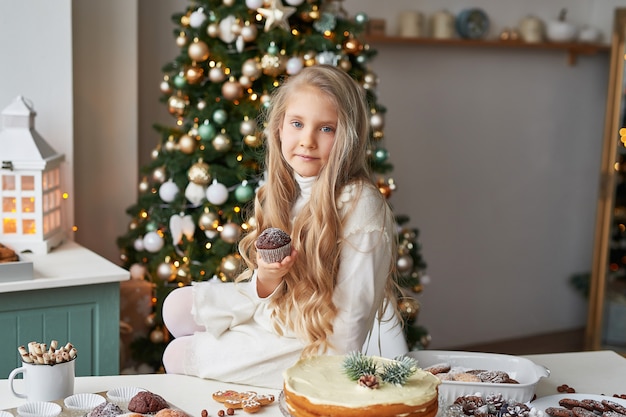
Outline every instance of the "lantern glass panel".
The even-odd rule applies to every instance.
[[[15,213],[16,211],[16,198],[14,197],[3,197],[2,200],[2,212],[5,213]]]
[[[22,220],[23,234],[25,235],[29,235],[36,234],[36,221],[33,219],[24,219]]]
[[[21,182],[21,189],[24,191],[34,191],[35,189],[35,177],[31,175],[25,175],[21,177],[22,184]]]
[[[51,215],[49,214],[45,214],[43,217],[43,233],[44,235],[48,233],[51,229]]]
[[[3,221],[3,233],[6,234],[15,234],[17,231],[17,222],[15,218],[4,218]]]
[[[14,175],[8,175],[6,174],[2,176],[2,190],[9,191],[14,191],[15,189],[15,183],[16,183]]]
[[[22,212],[25,213],[34,213],[35,211],[35,198],[33,197],[22,197]]]

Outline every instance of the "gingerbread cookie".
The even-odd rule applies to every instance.
[[[477,376],[469,373],[463,372],[462,373],[458,373],[453,376],[454,381],[465,382],[481,382],[481,379]]]
[[[434,364],[424,369],[424,371],[430,372],[434,375],[436,375],[449,372],[451,369],[451,365],[448,363],[437,363],[439,364]]]
[[[573,417],[573,412],[570,410],[566,408],[560,407],[549,407],[545,409],[545,413],[553,417]]]
[[[589,404],[584,402],[583,400],[579,400],[571,398],[564,398],[560,400],[559,401],[559,405],[570,410],[576,407],[581,407],[591,411],[594,409]]]
[[[613,401],[607,400],[602,400],[601,403],[606,406],[610,408],[612,410],[618,413],[626,415],[626,407],[625,407],[620,404]]]
[[[228,390],[224,391],[218,391],[212,394],[212,399],[225,405],[226,407],[236,409],[243,409],[243,411],[250,413],[254,413],[260,410],[261,407],[272,403],[275,399],[274,395],[270,394],[258,394],[252,391],[240,392],[232,390]]]

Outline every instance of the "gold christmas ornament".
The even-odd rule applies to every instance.
[[[242,28],[242,24],[240,19],[236,19],[231,26],[231,30],[232,34],[236,36],[240,36],[241,34]]]
[[[212,38],[216,38],[218,37],[220,32],[219,27],[220,26],[216,23],[212,23],[207,26],[207,35]]]
[[[316,58],[317,52],[315,51],[308,51],[303,55],[304,65],[308,67],[308,66],[312,66],[316,64]]]
[[[413,298],[409,297],[405,297],[398,301],[398,306],[400,313],[407,321],[411,322],[415,321],[418,315],[420,307],[419,303]]]
[[[245,61],[242,65],[242,74],[254,80],[262,75],[262,69],[261,64],[258,59],[254,58],[250,58]]]
[[[196,140],[190,136],[186,134],[184,134],[179,138],[178,145],[178,149],[182,152],[186,154],[191,154],[195,151],[196,147]]]
[[[188,40],[187,36],[185,32],[181,32],[177,38],[176,39],[176,45],[182,48],[183,47],[187,45]]]
[[[398,256],[396,263],[397,268],[398,272],[399,272],[404,275],[405,274],[412,271],[414,266],[413,258],[409,255]]]
[[[220,236],[225,242],[233,244],[237,242],[241,236],[242,230],[239,224],[233,222],[229,222],[224,224],[220,233]]]
[[[222,280],[225,281],[231,281],[235,279],[241,271],[242,267],[242,257],[238,254],[231,254],[223,258],[220,265],[220,271],[223,275]]]
[[[226,79],[226,75],[222,67],[221,66],[217,66],[212,68],[209,70],[209,80],[214,83],[218,83],[222,82]]]
[[[247,118],[241,122],[240,127],[240,133],[245,136],[246,135],[251,135],[255,133],[257,125],[255,120],[254,120]]]
[[[165,167],[158,167],[152,172],[152,177],[155,182],[161,183],[165,181],[166,179],[166,172]]]
[[[139,191],[142,193],[143,193],[148,191],[150,187],[146,177],[144,177],[141,181],[138,186]]]
[[[212,178],[209,169],[210,168],[208,164],[201,160],[199,160],[188,169],[187,175],[188,179],[195,184],[201,185],[205,185],[209,184]]]
[[[176,271],[175,267],[171,264],[167,262],[163,262],[158,265],[156,272],[157,277],[162,280],[165,281],[169,281],[173,279],[176,275]]]
[[[222,95],[228,100],[234,101],[243,97],[243,88],[241,84],[233,78],[226,82],[222,86]]]
[[[375,112],[377,113],[373,113],[370,117],[370,125],[372,129],[377,130],[382,130],[385,124],[384,116],[379,112]]]
[[[191,59],[199,62],[206,61],[209,57],[209,47],[205,42],[200,40],[196,38],[188,47],[188,54]]]
[[[188,103],[185,99],[177,95],[178,96],[171,96],[168,100],[168,110],[170,114],[178,116],[182,116],[184,114],[186,107]]]
[[[221,133],[216,135],[212,142],[214,149],[220,152],[225,152],[231,149],[232,147],[232,142],[230,138],[227,134],[223,133]]]
[[[254,148],[261,146],[263,143],[262,139],[256,135],[246,135],[244,138],[244,143],[248,146]]]
[[[200,216],[198,220],[198,225],[200,229],[204,231],[209,230],[209,231],[216,230],[219,225],[219,217],[215,213],[208,211],[204,211]]]
[[[363,84],[364,88],[372,90],[376,88],[378,84],[378,78],[376,74],[370,71],[369,71],[367,72],[366,72],[363,78]]]
[[[185,75],[187,79],[187,81],[191,84],[197,84],[201,82],[203,78],[204,74],[204,69],[200,67],[194,65],[186,69]]]
[[[175,141],[173,137],[171,137],[165,142],[164,146],[164,150],[167,152],[172,152],[176,150],[176,145]]]
[[[258,31],[256,25],[248,21],[246,21],[241,29],[241,35],[244,41],[247,42],[252,42],[257,39]]]
[[[363,48],[362,44],[356,39],[352,38],[350,38],[343,42],[343,50],[351,54],[355,54],[361,51]]]
[[[420,284],[418,284],[412,287],[412,291],[417,294],[421,293],[423,290],[423,286]]]
[[[170,94],[172,91],[172,89],[168,81],[167,80],[163,80],[160,84],[160,91],[165,94]]]
[[[239,82],[244,89],[250,88],[252,86],[253,82],[254,81],[247,76],[243,75],[239,77]]]
[[[191,274],[189,269],[189,265],[185,264],[179,267],[176,272],[176,276],[175,279],[180,282],[187,284],[191,282]]]
[[[280,55],[265,54],[261,59],[261,64],[263,73],[269,76],[276,77],[281,74],[284,73],[286,65],[286,61],[284,56]]]
[[[164,333],[161,329],[162,328],[155,328],[150,334],[150,341],[155,344],[159,344],[163,342],[165,338]]]
[[[347,72],[351,70],[352,69],[352,65],[350,61],[347,57],[342,57],[339,61],[338,66]]]

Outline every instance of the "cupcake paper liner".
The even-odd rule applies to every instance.
[[[280,262],[287,256],[291,254],[291,243],[287,243],[287,244],[281,247],[274,249],[261,249],[257,248],[258,253],[265,262],[269,263]]]

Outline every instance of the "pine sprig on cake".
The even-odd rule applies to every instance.
[[[385,364],[379,369],[373,358],[367,356],[360,352],[352,352],[346,355],[343,364],[344,371],[348,378],[359,383],[361,385],[370,388],[378,388],[378,379],[383,382],[401,386],[405,384],[408,378],[414,374],[418,369],[416,360],[412,358],[404,356],[400,356]]]
[[[343,363],[343,367],[346,374],[352,381],[358,381],[363,376],[376,376],[377,372],[377,368],[376,364],[372,358],[367,356],[362,353],[357,351],[348,353]]]
[[[414,374],[418,369],[416,360],[406,356],[402,356],[400,357],[396,357],[394,362],[392,362],[383,365],[383,369],[380,375],[381,380],[384,382],[391,383],[397,385],[404,385],[407,379]]]

